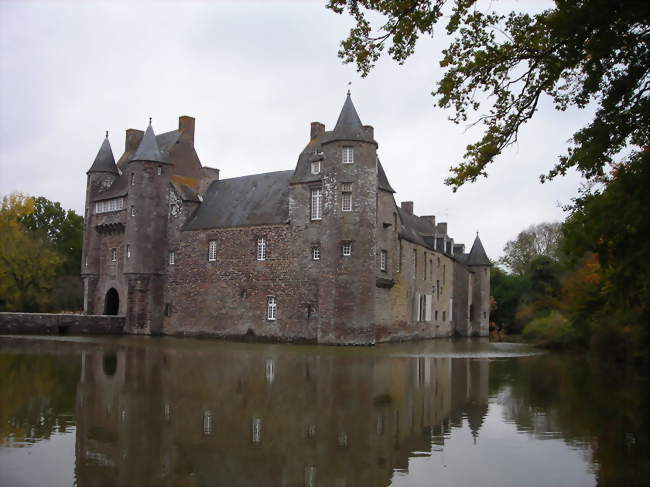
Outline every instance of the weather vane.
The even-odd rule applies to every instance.
[[[350,87],[352,83],[350,80],[348,83],[348,88],[347,95],[350,95]]]
[[[107,130],[106,130],[106,137],[107,139],[109,135],[109,131]]]

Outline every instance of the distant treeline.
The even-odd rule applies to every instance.
[[[503,255],[492,272],[491,286],[493,298],[491,321],[508,333],[523,333],[523,337],[550,347],[591,350],[596,355],[622,361],[647,362],[649,353],[650,299],[650,176],[650,152],[646,150],[631,156],[609,175],[602,177],[597,185],[582,190],[580,194],[566,210],[569,215],[564,222],[533,225],[506,244]]]
[[[43,312],[74,311],[81,310],[83,297],[80,276],[83,233],[83,218],[71,210],[64,210],[58,202],[53,202],[43,197],[31,197],[16,192],[2,198],[0,210],[0,311]]]

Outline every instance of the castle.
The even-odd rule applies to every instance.
[[[145,131],[127,129],[125,151],[116,163],[107,136],[87,174],[84,243],[81,275],[84,286],[84,311],[88,314],[125,314],[127,333],[208,336],[253,336],[276,340],[307,341],[328,344],[372,344],[385,341],[440,337],[488,335],[490,262],[477,235],[469,254],[447,234],[447,223],[437,223],[434,216],[415,216],[412,202],[395,203],[394,192],[378,158],[373,126],[363,125],[348,94],[334,129],[327,132],[323,123],[311,122],[310,140],[300,154],[295,169],[220,180],[218,169],[202,166],[194,147],[195,119],[182,115],[178,129],[155,136],[151,122]]]

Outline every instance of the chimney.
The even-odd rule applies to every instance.
[[[436,224],[436,217],[433,215],[425,215],[420,217],[422,219],[423,219],[433,227],[433,228],[435,232]]]
[[[179,130],[181,133],[180,139],[186,142],[189,142],[190,145],[194,146],[195,119],[195,118],[188,116],[179,116]]]
[[[143,131],[135,129],[126,129],[125,148],[125,152],[135,152],[137,149],[143,137],[144,133]]]
[[[414,205],[413,201],[404,201],[402,202],[401,203],[401,209],[412,215],[414,214]]]
[[[440,222],[442,223],[438,223],[436,227],[436,233],[442,235],[447,235],[447,223],[445,222]]]
[[[310,140],[313,140],[322,136],[325,132],[325,125],[319,122],[311,122],[311,127]]]
[[[363,128],[364,133],[366,137],[372,140],[374,140],[374,130],[373,126],[368,125],[364,125]]]

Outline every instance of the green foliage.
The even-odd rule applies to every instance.
[[[41,197],[33,198],[17,193],[3,198],[0,214],[0,310],[32,312],[70,310],[80,309],[82,296],[78,273],[81,254],[83,219],[71,211],[66,212],[58,204]]]
[[[499,263],[503,264],[516,274],[521,275],[525,274],[533,258],[540,256],[546,256],[558,260],[560,259],[560,253],[559,244],[561,236],[561,223],[557,222],[546,222],[532,225],[518,234],[516,239],[508,241],[504,248],[504,255],[499,259]]]
[[[509,274],[505,272],[498,267],[494,267],[491,271],[490,276],[490,287],[492,296],[496,304],[496,308],[490,312],[490,320],[496,323],[509,334],[518,333],[522,330],[518,326],[515,318],[522,299],[529,287],[529,282],[527,278],[521,275]]]
[[[575,345],[577,339],[577,335],[576,331],[569,321],[557,311],[551,311],[548,315],[534,319],[526,325],[523,331],[523,337],[527,340],[533,341],[543,346],[550,348],[567,348]]]
[[[573,166],[587,178],[603,176],[615,155],[630,144],[640,147],[649,143],[650,133],[650,2],[638,0],[556,0],[555,7],[534,15],[516,12],[505,15],[479,10],[476,0],[459,0],[445,8],[446,0],[329,0],[326,7],[341,15],[346,9],[356,23],[342,44],[338,55],[347,63],[355,63],[362,76],[367,76],[389,42],[388,55],[401,64],[413,53],[419,36],[431,36],[435,26],[443,15],[447,19],[446,30],[452,41],[443,52],[442,66],[446,71],[433,94],[438,98],[438,106],[453,109],[452,122],[463,124],[473,112],[482,112],[477,121],[485,127],[483,138],[467,147],[463,161],[451,169],[452,175],[445,181],[455,190],[465,183],[487,175],[486,168],[507,147],[517,141],[519,129],[536,113],[540,99],[549,96],[557,110],[564,111],[571,107],[583,108],[592,103],[597,106],[593,121],[573,135],[571,148],[541,180],[563,174]],[[366,16],[370,13],[382,16],[385,22],[375,29]]]

